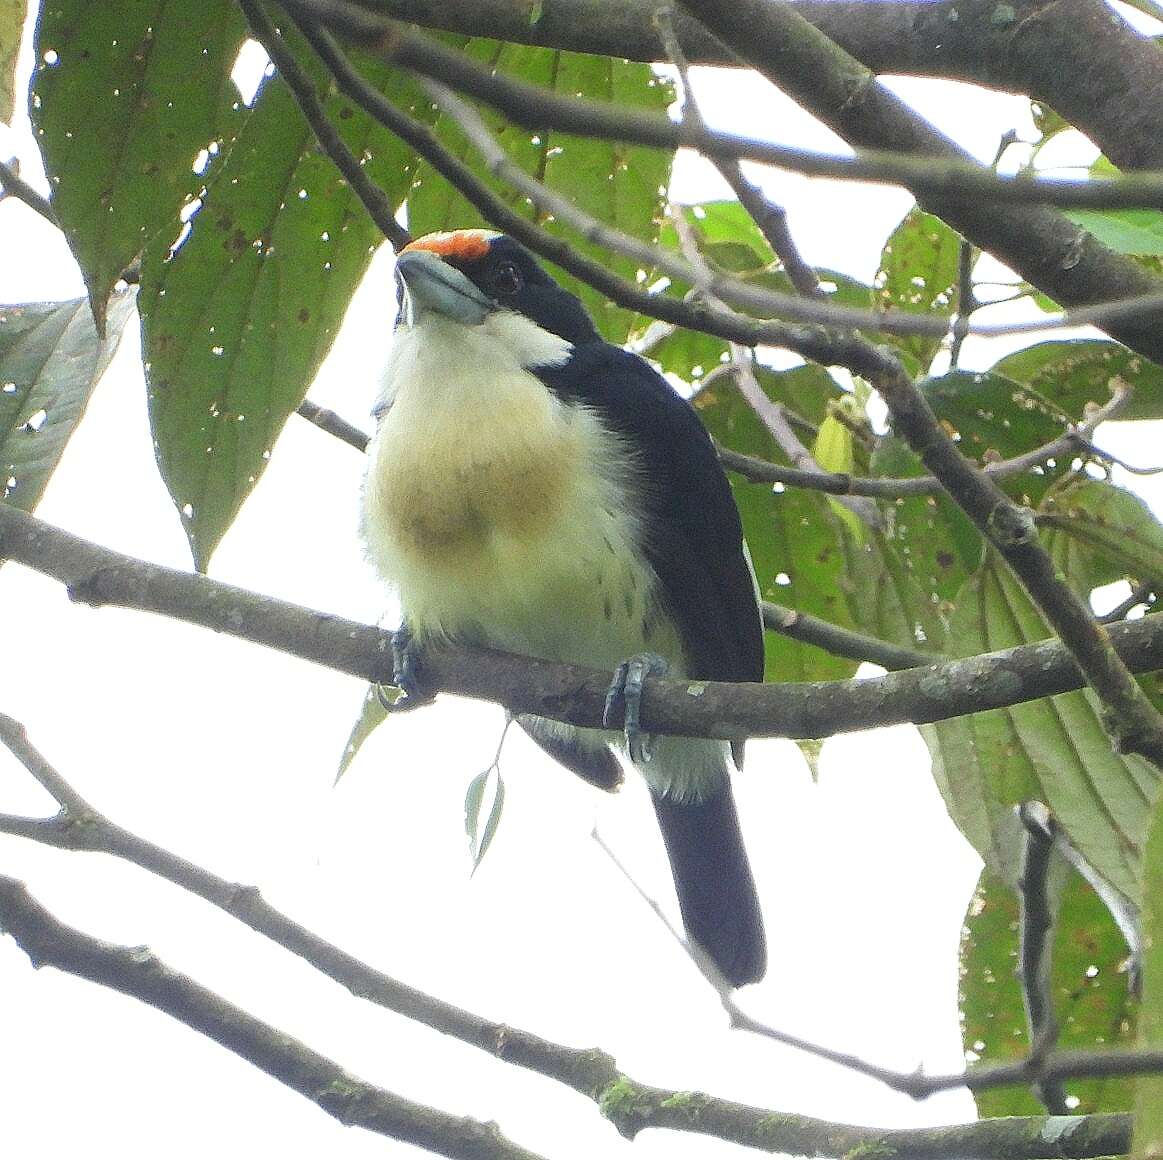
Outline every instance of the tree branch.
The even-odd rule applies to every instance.
[[[21,882],[0,876],[0,929],[11,935],[36,967],[50,966],[125,994],[161,1011],[216,1042],[306,1098],[344,1125],[356,1126],[460,1160],[541,1160],[537,1155],[507,1140],[495,1125],[456,1116],[414,1102],[370,1084],[343,1070],[338,1064],[175,971],[142,947],[126,947],[100,941],[60,922],[31,896]]]
[[[1049,641],[863,680],[770,685],[654,680],[644,690],[643,727],[652,732],[733,740],[753,736],[812,738],[906,722],[927,723],[1076,690],[1083,685],[1075,662],[1059,640]],[[158,613],[270,647],[368,681],[392,682],[391,633],[187,573],[150,564],[85,541],[6,505],[0,504],[0,559],[14,560],[65,584],[74,599],[96,606],[105,604]],[[493,701],[516,713],[530,713],[591,727],[601,726],[610,674],[482,649],[449,648],[433,651],[424,658],[424,676],[432,689]],[[1137,673],[1163,668],[1163,618],[1147,617],[1108,628],[1113,644]]]
[[[874,72],[938,77],[1023,93],[1047,104],[1093,139],[1118,166],[1133,169],[1163,169],[1163,117],[1156,101],[1128,101],[1127,94],[1155,92],[1163,82],[1163,59],[1151,39],[1138,33],[1102,0],[1059,0],[1050,6],[1038,0],[1014,0],[1003,13],[992,0],[795,0],[794,9]],[[389,17],[431,28],[546,47],[645,61],[659,60],[659,46],[650,23],[657,0],[556,0],[541,7],[534,21],[526,9],[507,0],[465,0],[452,6],[440,0],[366,0],[358,5],[336,0],[315,0],[319,18],[354,37],[382,32]],[[738,66],[738,58],[680,10],[674,21],[684,53],[692,63]]]
[[[1042,1118],[1008,1119],[1000,1136],[997,1121],[935,1129],[883,1130],[854,1127],[743,1105],[697,1093],[651,1088],[618,1071],[612,1058],[600,1050],[581,1050],[556,1044],[515,1028],[493,1023],[410,988],[372,969],[271,908],[254,889],[228,882],[122,829],[89,807],[30,744],[20,724],[0,714],[0,737],[63,807],[55,818],[0,818],[0,830],[62,849],[102,852],[126,860],[202,897],[362,997],[572,1088],[595,1102],[624,1136],[632,1137],[645,1126],[697,1132],[771,1151],[839,1157],[882,1147],[905,1157],[974,1155],[1022,1158],[1057,1157],[1064,1153],[1044,1150],[1069,1140],[1069,1156],[1087,1157],[1124,1152],[1129,1144],[1129,1117],[1097,1116],[1058,1119],[1050,1141]],[[494,1126],[456,1119],[365,1084],[333,1063],[176,973],[139,948],[115,947],[63,926],[32,899],[20,883],[0,877],[0,928],[12,934],[37,966],[48,964],[113,988],[160,1009],[219,1042],[308,1097],[336,1118],[453,1156],[527,1158],[531,1155],[500,1137]],[[843,1053],[825,1053],[840,1064],[852,1065]],[[902,1083],[925,1079],[884,1073]],[[794,1037],[782,1037],[785,1042],[807,1046]]]
[[[1034,207],[998,207],[995,195],[1008,180],[979,165],[894,98],[879,102],[870,132],[850,106],[851,86],[864,87],[871,77],[848,57],[843,82],[825,94],[831,103],[817,107],[792,84],[789,91],[859,146],[884,143],[925,155],[906,185],[918,194],[933,172],[943,172],[941,191],[925,194],[922,200],[980,247],[989,251],[1053,297],[1071,306],[1093,303],[1115,304],[1086,310],[1083,315],[1150,358],[1163,362],[1163,331],[1151,317],[1163,309],[1163,282],[1144,273],[1133,261],[1110,251],[1059,213]],[[459,53],[387,24],[376,45],[390,59],[498,107],[515,123],[530,129],[551,129],[669,147],[687,144],[711,155],[744,156],[773,162],[776,147],[760,142],[714,142],[694,128],[675,125],[666,118],[575,98],[566,98],[483,69]],[[819,53],[794,71],[826,71],[832,53]],[[286,0],[291,7],[314,18],[319,0]],[[672,306],[664,300],[645,313],[673,321]],[[788,295],[780,311],[806,311],[811,304]],[[737,20],[732,26],[741,41],[748,39]],[[997,333],[995,327],[974,327],[972,333]],[[714,331],[753,346],[745,337]],[[611,294],[614,300],[637,309],[641,308]],[[784,346],[777,338],[760,339]],[[910,317],[910,327],[924,320]]]
[[[818,474],[769,462],[716,444],[716,450],[723,466],[756,483],[779,483],[839,495],[847,494],[868,496],[892,500],[909,496],[943,494],[943,484],[933,475],[909,477],[855,477],[841,473]],[[1018,475],[1044,463],[1049,459],[1069,454],[1089,454],[1100,460],[1114,459],[1089,441],[1100,423],[1116,418],[1131,401],[1132,392],[1126,385],[1116,384],[1112,398],[1100,408],[1096,408],[1082,423],[1071,427],[1055,440],[1010,459],[981,465],[980,470],[989,478],[999,480]]]

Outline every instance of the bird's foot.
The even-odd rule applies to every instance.
[[[668,661],[656,654],[642,652],[621,663],[615,671],[605,702],[603,724],[609,729],[616,718],[619,702],[623,708],[623,729],[628,754],[634,763],[648,763],[651,759],[651,736],[642,732],[640,725],[641,698],[645,680],[649,676],[665,676],[669,669]]]
[[[433,694],[424,688],[420,678],[423,651],[405,621],[392,636],[393,685],[403,694],[384,707],[396,712],[412,709],[431,702],[434,698]],[[382,686],[381,691],[381,703],[383,703]]]

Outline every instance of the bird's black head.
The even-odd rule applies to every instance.
[[[519,312],[544,329],[576,345],[601,340],[597,330],[579,300],[556,283],[540,266],[529,251],[507,235],[479,229],[466,229],[427,235],[412,242],[401,251],[401,256],[414,251],[427,251],[439,256],[445,264],[460,272],[498,308]]]

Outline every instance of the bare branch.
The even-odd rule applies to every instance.
[[[344,1125],[356,1126],[460,1160],[541,1160],[537,1155],[507,1140],[497,1127],[410,1101],[348,1073],[338,1064],[168,967],[145,948],[121,946],[98,940],[58,921],[16,880],[0,876],[0,928],[13,937],[36,967],[50,966],[125,994],[161,1011],[216,1042],[306,1098]]]
[[[320,406],[305,398],[297,408],[298,414],[323,430],[361,452],[366,452],[369,436],[362,430],[341,417],[335,412]]]

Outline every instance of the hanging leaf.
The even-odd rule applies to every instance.
[[[1104,210],[1065,210],[1064,215],[1090,233],[1105,246],[1119,253],[1138,256],[1163,256],[1163,213],[1153,209],[1139,208],[1124,208]]]
[[[1163,587],[1163,527],[1145,502],[1130,492],[1106,482],[1085,479],[1048,497],[1039,511],[1039,525],[1045,529],[1043,541],[1063,573],[1076,582],[1076,589],[1086,598],[1095,587],[1126,578]]]
[[[116,294],[110,305],[105,339],[99,338],[87,302],[80,298],[69,302],[0,307],[0,494],[4,501],[29,513],[35,508],[83,413],[93,390],[114,355],[126,327],[134,316],[134,291]]]
[[[43,6],[37,32],[32,117],[52,189],[52,204],[85,279],[99,332],[103,331],[107,298],[118,279],[159,230],[165,232],[203,180],[194,170],[201,153],[229,142],[229,124],[242,118],[230,72],[244,37],[244,21],[230,0],[213,0],[188,6],[162,0],[104,3],[87,0],[56,0]]]
[[[381,236],[359,199],[318,146],[287,87],[276,77],[268,81],[235,144],[211,180],[186,237],[177,244],[179,224],[148,247],[143,265],[141,302],[151,418],[161,472],[182,517],[197,567],[202,570],[263,470],[286,419],[302,399],[332,341],[352,295]],[[354,153],[364,159],[364,170],[397,205],[407,194],[413,156],[400,142],[330,88],[320,68],[315,68],[328,115]],[[382,63],[360,59],[361,71],[391,93],[408,87]]]
[[[505,788],[499,769],[495,763],[474,777],[468,787],[465,800],[465,828],[469,843],[473,874],[480,865],[497,831],[504,805]],[[486,792],[492,785],[492,794],[485,813]]]
[[[351,730],[336,772],[335,785],[345,775],[364,743],[371,735],[390,715],[390,707],[404,694],[395,688],[372,683],[366,690],[359,714]]]

